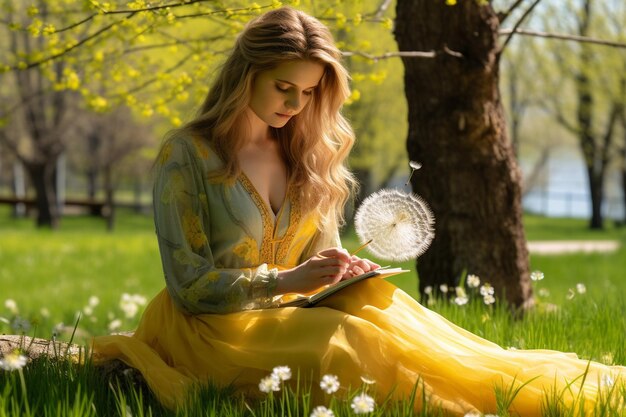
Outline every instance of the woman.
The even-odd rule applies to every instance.
[[[567,384],[586,373],[585,385],[575,382],[563,396],[568,403],[582,391],[591,410],[603,380],[615,379],[624,369],[578,360],[575,355],[549,351],[507,351],[456,326],[418,304],[415,300],[382,279],[364,280],[328,298],[316,308],[272,308],[296,294],[306,294],[349,277],[378,268],[374,262],[347,254],[337,238],[343,207],[355,182],[343,165],[353,142],[353,133],[339,110],[348,96],[348,77],[328,30],[314,18],[288,7],[268,12],[249,23],[242,32],[194,121],[172,134],[160,151],[154,193],[155,223],[167,287],[150,303],[133,337],[111,336],[95,338],[94,349],[97,360],[117,358],[140,370],[157,397],[170,408],[182,402],[191,383],[209,381],[257,394],[259,381],[278,365],[287,365],[314,386],[323,374],[336,374],[345,389],[360,386],[362,374],[374,379],[381,399],[393,390],[395,397],[409,396],[418,380],[432,403],[454,414],[496,411],[495,387],[524,385],[510,410],[524,416],[540,415],[541,402],[552,389],[565,390]]]

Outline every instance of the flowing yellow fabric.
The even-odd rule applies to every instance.
[[[271,308],[281,296],[274,294],[277,269],[296,266],[321,249],[339,245],[337,230],[319,230],[315,219],[299,206],[297,189],[290,187],[280,211],[275,217],[247,177],[242,174],[235,182],[220,181],[213,175],[222,164],[210,147],[200,139],[178,138],[165,145],[158,159],[154,198],[156,229],[167,287],[148,305],[134,336],[99,336],[92,341],[95,361],[118,358],[140,371],[160,401],[172,409],[184,402],[189,389],[198,382],[232,386],[251,395],[260,395],[258,384],[275,366],[286,365],[316,390],[323,374],[338,375],[344,394],[362,385],[361,376],[372,378],[380,401],[391,392],[397,398],[409,396],[419,380],[419,394],[424,390],[431,403],[459,416],[471,412],[496,413],[495,387],[522,387],[510,411],[525,417],[540,416],[541,404],[547,393],[563,392],[566,404],[583,394],[587,411],[591,411],[600,392],[626,373],[624,367],[610,367],[578,359],[574,354],[543,350],[507,350],[464,330],[424,307],[398,288],[379,278],[369,279],[342,290],[314,308]]]
[[[519,392],[510,411],[526,417],[539,416],[542,402],[548,393],[565,391],[564,399],[567,404],[579,395],[583,374],[587,373],[583,389],[586,411],[591,412],[601,390],[626,373],[626,367],[611,367],[577,358],[575,354],[544,350],[507,350],[462,329],[421,305],[401,290],[379,278],[372,278],[342,290],[314,308],[282,308],[246,311],[222,315],[216,314],[186,315],[176,308],[165,289],[149,305],[134,336],[108,336],[95,338],[94,345],[97,358],[118,358],[138,369],[161,401],[172,408],[184,401],[186,389],[194,382],[211,382],[224,386],[232,384],[241,391],[259,394],[258,384],[275,366],[284,365],[299,373],[302,381],[316,387],[323,374],[336,374],[345,390],[362,386],[361,375],[373,379],[380,400],[393,390],[396,399],[408,396],[418,380],[423,383],[418,390],[425,389],[430,402],[458,416],[471,412],[496,413],[495,386],[514,387],[527,383]]]

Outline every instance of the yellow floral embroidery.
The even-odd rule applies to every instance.
[[[206,160],[209,156],[209,152],[203,140],[203,139],[197,137],[193,137],[193,142],[196,149],[196,151],[199,157]]]
[[[183,215],[182,222],[183,231],[187,240],[193,249],[198,249],[202,247],[207,242],[207,238],[202,229],[201,221],[199,216],[194,214],[190,211],[188,211]]]
[[[172,144],[168,142],[168,143],[164,145],[159,154],[158,161],[159,165],[164,165],[169,159],[171,157],[172,151]]]
[[[216,282],[219,278],[219,273],[214,271],[208,272],[205,276],[197,280],[187,288],[182,290],[181,295],[189,302],[197,305],[202,298],[207,298],[214,293],[213,286],[206,284],[212,284]]]
[[[199,267],[202,263],[202,259],[198,256],[191,256],[191,254],[188,250],[182,249],[178,249],[173,252],[173,257],[179,264],[184,265],[190,265],[194,267]]]
[[[259,253],[256,241],[250,237],[246,237],[234,247],[233,252],[235,255],[241,258],[250,266],[257,265],[259,262]]]
[[[166,184],[163,189],[161,196],[161,202],[165,204],[169,204],[174,201],[179,200],[184,195],[184,180],[182,175],[178,172],[174,172],[168,180]]]
[[[206,194],[204,193],[200,193],[198,196],[198,198],[204,211],[207,212],[209,211],[208,204],[208,199]]]

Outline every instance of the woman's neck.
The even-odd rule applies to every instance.
[[[248,134],[245,142],[253,144],[260,144],[265,143],[272,140],[271,130],[269,125],[263,121],[248,107],[247,115],[248,123]]]

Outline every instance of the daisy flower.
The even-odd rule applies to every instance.
[[[27,362],[27,358],[16,350],[11,353],[5,355],[0,361],[0,368],[4,370],[9,371],[20,370],[25,366]]]
[[[280,379],[276,376],[272,374],[260,380],[259,387],[260,391],[267,393],[274,391],[280,391]]]
[[[338,377],[335,375],[328,374],[323,376],[320,382],[320,387],[325,393],[330,394],[334,393],[339,390],[340,385]]]
[[[355,414],[363,414],[373,412],[375,405],[374,399],[365,393],[361,393],[353,398],[351,405],[351,407]]]
[[[277,377],[280,381],[285,381],[290,379],[292,375],[290,368],[287,366],[278,366],[274,368],[273,367],[272,375]]]
[[[329,409],[324,406],[319,406],[315,407],[310,415],[310,417],[333,417],[335,416],[332,410]]]

